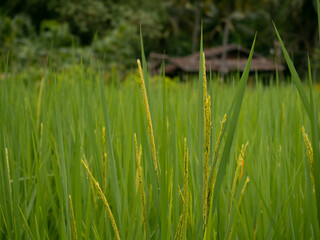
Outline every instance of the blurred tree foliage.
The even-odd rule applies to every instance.
[[[144,45],[147,56],[151,51],[162,52],[172,55],[185,55],[195,51],[199,48],[200,26],[203,21],[204,45],[207,47],[235,42],[250,48],[254,34],[258,31],[257,51],[274,58],[274,46],[275,36],[272,21],[274,21],[281,33],[287,47],[294,56],[295,61],[302,69],[306,64],[306,52],[310,53],[313,59],[319,59],[317,17],[315,0],[263,0],[259,1],[249,0],[165,0],[161,1],[151,0],[146,1],[108,0],[2,0],[0,4],[0,49],[2,55],[10,54],[19,64],[32,63],[42,63],[51,51],[57,59],[67,63],[73,57],[81,56],[84,60],[93,57],[101,59],[107,63],[115,63],[120,66],[127,67],[135,63],[135,59],[140,56],[139,29],[141,25],[144,39]]]

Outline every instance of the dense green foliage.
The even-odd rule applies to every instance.
[[[308,58],[308,86],[302,84],[301,80],[277,29],[275,31],[294,84],[280,83],[277,75],[275,82],[271,79],[269,87],[264,87],[258,74],[249,77],[249,69],[256,37],[245,69],[241,77],[233,77],[231,82],[221,85],[218,77],[205,74],[205,60],[201,54],[199,78],[189,82],[179,83],[162,76],[150,77],[147,72],[144,50],[141,51],[143,70],[138,60],[139,72],[127,75],[127,80],[121,83],[116,72],[102,69],[96,60],[92,59],[88,64],[85,59],[79,64],[75,61],[79,53],[83,55],[84,47],[69,48],[69,44],[85,44],[86,36],[90,36],[91,26],[97,24],[96,19],[88,17],[93,12],[102,14],[105,5],[96,0],[92,6],[95,10],[67,2],[73,12],[69,15],[56,5],[54,9],[66,18],[73,18],[77,28],[69,31],[69,23],[62,26],[54,20],[46,20],[37,25],[22,14],[13,21],[6,17],[2,30],[8,31],[5,48],[10,48],[10,35],[16,42],[19,63],[24,58],[29,61],[28,55],[34,40],[39,42],[39,51],[46,44],[54,53],[63,54],[71,61],[63,68],[57,70],[54,54],[49,59],[46,52],[42,55],[47,61],[43,72],[27,68],[22,71],[13,71],[8,60],[0,62],[0,94],[0,239],[75,239],[79,238],[92,239],[259,239],[320,239],[320,137],[319,112],[320,90],[319,85],[313,85],[313,69]],[[229,26],[233,21],[233,9],[246,6],[247,1],[242,2],[224,1],[229,4],[223,11]],[[102,41],[97,30],[91,44]],[[87,24],[80,24],[84,11],[87,16]],[[40,2],[32,0],[25,9]],[[34,37],[25,40],[26,32]],[[320,24],[320,4],[318,0],[318,11]],[[223,7],[223,2],[218,1],[217,6]],[[16,26],[15,32],[10,30],[10,26]],[[52,39],[61,47],[53,46]],[[109,56],[124,57],[114,53]],[[203,48],[201,35],[200,53]],[[106,15],[100,23],[108,20]]]
[[[71,193],[78,237],[112,239],[114,235],[109,219],[103,208],[102,202],[91,187],[81,160],[85,157],[94,176],[101,186],[106,182],[105,194],[111,206],[122,239],[143,238],[142,210],[136,179],[136,159],[133,134],[137,132],[138,142],[142,144],[142,162],[146,200],[148,235],[153,239],[174,237],[183,205],[179,189],[183,187],[183,140],[186,136],[190,154],[189,163],[189,190],[188,219],[186,229],[188,239],[202,239],[202,173],[203,149],[201,97],[198,90],[201,85],[194,82],[179,84],[167,80],[153,79],[147,86],[157,152],[161,171],[160,193],[156,187],[151,150],[142,98],[138,85],[139,77],[134,74],[121,86],[110,85],[106,87],[106,102],[101,94],[101,75],[94,65],[88,68],[75,65],[67,71],[56,73],[48,70],[41,83],[34,81],[25,82],[24,74],[11,76],[1,81],[0,122],[1,127],[0,148],[1,179],[0,190],[0,238],[29,239],[43,239],[47,237],[59,239],[71,237],[71,215],[68,195]],[[212,213],[208,237],[213,234],[220,238],[228,237],[232,228],[232,236],[240,238],[279,238],[318,239],[320,235],[316,215],[316,203],[308,171],[308,162],[301,130],[302,124],[311,139],[311,126],[294,85],[272,85],[266,89],[257,80],[257,85],[249,86],[245,95],[220,194],[217,208]],[[212,97],[212,131],[210,156],[212,157],[223,115],[228,111],[236,86],[219,86],[217,79],[211,79],[208,86],[208,92]],[[236,186],[234,195],[231,194],[235,171],[242,144],[248,142],[248,146],[245,152],[243,177]],[[103,150],[105,146],[107,154],[107,178],[103,180]],[[245,190],[242,201],[238,203],[247,175],[250,180]],[[106,143],[103,147],[102,127],[106,126]],[[317,104],[320,99],[319,89],[313,93]],[[230,201],[234,203],[229,214]],[[316,108],[318,119],[320,113]]]
[[[118,1],[88,0],[75,1],[49,0],[21,0],[15,1],[5,0],[0,2],[0,44],[1,52],[5,55],[10,51],[11,58],[22,65],[28,62],[41,64],[50,51],[66,64],[74,57],[85,59],[96,57],[109,64],[113,62],[126,67],[134,65],[136,59],[139,55],[139,25],[141,25],[145,41],[145,49],[147,57],[151,51],[160,52],[165,52],[171,55],[185,55],[197,50],[199,41],[201,20],[203,21],[204,37],[204,47],[222,45],[224,35],[228,32],[227,42],[237,42],[249,48],[255,33],[259,32],[256,51],[274,59],[276,50],[274,46],[275,35],[272,24],[273,20],[283,34],[289,53],[293,55],[299,69],[306,69],[307,52],[311,53],[311,58],[316,61],[314,65],[319,66],[317,38],[318,34],[316,10],[316,1],[306,0],[291,1],[267,0],[262,1],[242,0],[214,1],[210,0],[194,1],[190,0],[182,1],[172,0],[160,1],[132,1],[122,0]],[[230,23],[226,32],[226,22]]]

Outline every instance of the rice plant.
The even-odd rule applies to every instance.
[[[219,85],[218,77],[206,76],[205,56],[200,54],[200,76],[187,83],[174,82],[163,75],[153,77],[149,76],[143,51],[136,71],[120,84],[104,84],[105,73],[94,60],[89,66],[77,65],[57,73],[49,65],[41,79],[34,79],[23,72],[12,75],[0,81],[0,239],[204,239],[302,239],[306,238],[319,239],[318,205],[319,183],[319,150],[319,109],[315,107],[319,103],[320,95],[309,82],[310,98],[306,93],[307,88],[298,78],[283,45],[284,54],[292,72],[295,85],[280,83],[264,87],[256,74],[256,85],[247,85],[250,63],[255,43],[255,39],[244,74],[231,85]]]

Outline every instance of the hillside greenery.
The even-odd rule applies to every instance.
[[[249,0],[242,0],[214,1],[210,0],[194,1],[190,0],[138,1],[82,0],[78,1],[70,0],[66,1],[58,0],[19,0],[15,1],[3,0],[0,4],[0,43],[1,55],[5,58],[9,53],[11,62],[22,67],[26,65],[42,64],[50,54],[53,62],[58,62],[60,67],[68,64],[72,58],[89,62],[91,58],[98,58],[110,68],[115,65],[123,70],[134,67],[135,59],[139,57],[139,39],[140,25],[143,33],[146,56],[151,52],[167,53],[172,56],[189,54],[199,50],[200,25],[202,21],[205,47],[220,45],[226,42],[238,43],[250,49],[252,37],[258,32],[258,39],[256,47],[257,52],[274,59],[276,50],[274,44],[276,38],[272,24],[273,20],[282,33],[289,52],[297,64],[299,71],[306,69],[307,53],[309,53],[314,67],[319,67],[318,33],[316,9],[316,1],[306,0],[286,1],[274,0],[255,1]]]

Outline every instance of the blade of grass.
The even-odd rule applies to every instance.
[[[204,62],[203,55],[203,27],[201,24],[201,28],[200,49],[199,70],[199,78],[198,85],[199,83],[198,89],[199,93],[198,102],[199,100],[198,107],[198,136],[204,136],[204,117],[203,110],[204,106],[203,101],[203,94],[204,96],[203,89],[204,72],[203,65],[203,60]],[[203,150],[202,152],[203,147],[204,139],[203,137],[199,137],[198,152],[199,159],[199,163],[200,175],[199,177],[202,181],[203,177]],[[200,192],[203,192],[203,183],[202,183],[200,188]],[[204,220],[202,217],[201,222],[201,226],[204,226]],[[202,195],[201,202],[203,202],[203,197]]]
[[[111,170],[112,178],[113,182],[111,190],[113,191],[113,194],[112,194],[115,199],[117,210],[118,224],[120,230],[121,232],[121,220],[120,222],[121,216],[121,199],[120,195],[119,184],[116,168],[115,159],[113,149],[113,144],[111,134],[110,122],[109,117],[108,105],[107,105],[105,89],[102,81],[102,77],[100,77],[100,82],[99,80],[100,86],[100,96],[102,104],[104,121],[106,129],[108,140],[108,145],[110,150],[111,160],[109,161],[111,165]],[[99,74],[101,76],[100,72]],[[99,70],[100,71],[100,67]]]
[[[284,56],[291,74],[293,80],[295,84],[301,99],[304,106],[306,110],[310,118],[311,116],[311,110],[307,96],[305,90],[304,90],[300,79],[298,74],[290,57],[283,43],[279,33],[274,23],[273,23],[276,33],[277,36],[281,46],[282,50]]]
[[[86,213],[85,226],[85,238],[86,240],[90,239],[90,225],[92,216],[91,213],[91,208],[92,202],[91,191],[89,188],[88,192],[87,205]]]
[[[30,235],[31,239],[34,239],[32,232],[24,215],[22,210],[20,206],[18,206],[22,217],[25,224],[27,228],[28,232]]]
[[[109,204],[98,183],[93,176],[87,164],[84,160],[81,160],[82,163],[85,168],[86,171],[90,178],[90,181],[94,186],[95,187],[99,197],[100,197],[105,207],[111,223],[113,229],[115,234],[116,239],[120,239],[120,236],[117,225],[112,212]]]
[[[317,122],[318,124],[316,109],[315,105],[312,84],[311,69],[310,60],[308,56],[308,76],[309,80],[310,96],[311,122],[312,142],[313,151],[314,167],[314,176],[316,196],[317,210],[318,215],[317,213],[319,228],[320,226],[320,188],[319,190],[320,184],[320,174],[319,176],[320,168],[320,157],[319,155],[320,153],[318,141],[318,135]]]
[[[215,184],[213,196],[213,207],[211,211],[216,209],[217,205],[219,192],[221,188],[227,165],[230,155],[231,148],[236,129],[239,116],[246,86],[249,74],[250,67],[256,39],[256,36],[255,36],[250,53],[246,66],[242,75],[240,81],[234,100],[235,100],[235,104],[233,108],[232,115],[227,115],[231,116],[229,122],[228,130],[226,140],[221,158],[220,164]]]
[[[320,186],[320,175],[318,174],[320,170],[319,153],[319,147],[318,143],[319,137],[318,133],[319,131],[319,126],[317,121],[317,117],[315,112],[315,108],[314,99],[312,91],[312,85],[311,72],[310,61],[308,61],[308,73],[309,77],[310,97],[310,103],[308,100],[307,95],[303,87],[300,79],[296,70],[282,41],[275,24],[274,23],[274,27],[278,38],[281,45],[282,50],[294,82],[306,111],[311,122],[312,132],[312,145],[317,148],[313,150],[314,152],[315,182],[315,186]],[[318,187],[316,187],[316,196],[318,223],[320,227],[320,191]],[[318,14],[319,12],[319,4],[318,6]]]

